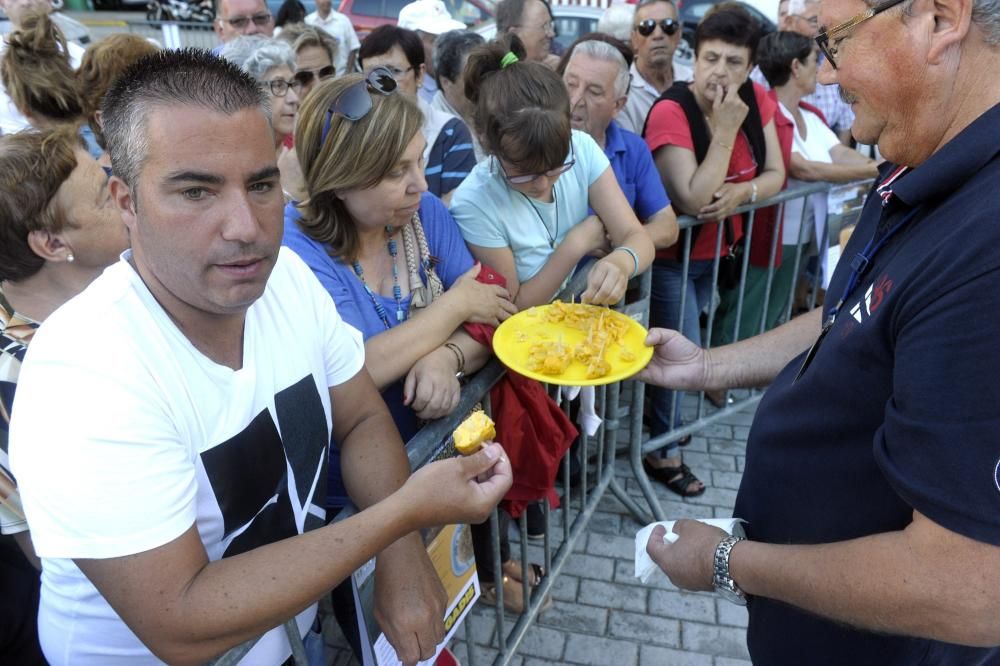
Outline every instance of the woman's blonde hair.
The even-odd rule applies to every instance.
[[[358,236],[355,224],[337,193],[353,189],[366,189],[377,186],[400,160],[410,142],[421,129],[424,119],[416,102],[404,94],[394,93],[386,96],[371,91],[372,109],[359,121],[351,121],[339,114],[328,112],[334,101],[348,88],[365,79],[360,73],[322,81],[307,97],[300,109],[296,130],[296,151],[308,191],[308,198],[298,206],[303,215],[299,223],[307,235],[316,241],[329,246],[331,256],[349,262],[356,259],[358,250]],[[322,141],[324,125],[329,121],[326,139]]]

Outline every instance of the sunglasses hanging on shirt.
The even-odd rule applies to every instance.
[[[677,32],[680,26],[676,20],[668,18],[657,21],[653,19],[647,19],[642,21],[637,24],[635,29],[641,36],[646,37],[651,36],[658,24],[665,35],[672,36]]]

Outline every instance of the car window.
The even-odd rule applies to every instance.
[[[383,16],[383,0],[354,0],[351,7],[351,13],[356,15],[371,16]],[[397,13],[398,16],[398,8]]]
[[[384,11],[379,15],[392,18],[398,18],[401,9],[408,4],[412,0],[385,0]]]
[[[557,18],[554,22],[557,35],[556,40],[563,48],[567,48],[578,38],[582,35],[596,30],[597,22],[596,18],[584,17],[565,17],[563,18]]]

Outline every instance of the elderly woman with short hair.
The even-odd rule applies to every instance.
[[[294,52],[289,44],[281,40],[256,36],[242,36],[225,45],[220,55],[242,68],[264,86],[269,95],[276,153],[279,157],[286,149],[291,147],[291,139],[297,117],[302,83],[295,78],[296,61]]]

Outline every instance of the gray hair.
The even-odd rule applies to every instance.
[[[482,35],[470,30],[454,30],[442,34],[435,40],[432,58],[437,82],[439,86],[442,78],[457,83],[461,81],[463,73],[463,61],[466,55],[474,48],[486,42]]]
[[[614,92],[617,99],[627,94],[630,77],[628,65],[622,53],[612,45],[606,42],[594,40],[589,40],[577,44],[573,49],[572,55],[583,54],[595,59],[613,63],[618,67],[614,82]]]
[[[297,55],[304,48],[312,46],[324,49],[328,54],[333,64],[339,47],[337,38],[323,29],[301,23],[287,25],[275,38],[289,43]]]
[[[609,6],[600,17],[597,24],[597,31],[614,37],[627,43],[629,43],[636,6],[626,3],[616,3]]]
[[[972,10],[972,22],[982,30],[984,39],[989,46],[995,48],[1000,46],[1000,0],[974,0]]]
[[[262,37],[257,35],[241,36],[227,43],[222,50],[221,56],[241,68],[258,81],[262,80],[268,71],[276,67],[287,66],[293,73],[296,69],[295,53],[290,45],[286,42],[278,39]]]
[[[118,78],[105,97],[102,108],[104,131],[114,173],[128,185],[135,201],[138,178],[149,151],[149,142],[146,130],[146,119],[155,108],[166,106],[190,106],[228,115],[250,108],[259,109],[270,122],[269,97],[260,85],[243,70],[203,49],[186,48],[179,50],[162,50],[141,59],[130,67]]]

